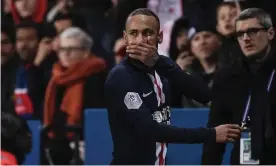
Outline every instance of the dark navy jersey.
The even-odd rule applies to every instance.
[[[205,83],[200,81],[184,72],[172,61],[168,58],[160,55],[157,64],[152,68],[148,68],[138,61],[128,57],[121,63],[112,69],[107,79],[105,86],[105,93],[107,104],[108,115],[114,148],[112,164],[121,165],[127,164],[128,165],[154,165],[152,164],[161,165],[165,164],[165,159],[167,151],[167,143],[199,143],[215,141],[215,130],[203,128],[193,129],[178,128],[170,125],[170,92],[171,86],[175,86],[186,95],[200,102],[205,103],[209,101],[210,95],[208,87]]]

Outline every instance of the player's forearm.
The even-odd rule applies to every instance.
[[[211,97],[211,91],[208,87],[207,83],[184,72],[172,61],[166,57],[162,56],[161,55],[155,67],[157,71],[161,73],[163,75],[168,78],[169,81],[173,88],[177,89],[178,92],[182,93],[187,97],[195,100],[201,103],[205,104],[209,102]]]
[[[135,133],[140,137],[144,138],[148,136],[156,140],[156,142],[178,143],[191,143],[189,144],[198,143],[203,143],[216,142],[216,133],[215,129],[211,128],[212,129],[204,128],[181,128],[169,125],[165,125],[152,120],[150,116],[141,115],[140,113],[132,113],[134,114],[128,116],[128,123],[130,123],[130,125],[134,126]]]
[[[172,85],[177,88],[178,88],[178,91],[183,93],[186,97],[193,99],[203,104],[207,104],[210,101],[211,97],[211,91],[208,87],[207,83],[202,80],[198,79],[183,72],[182,73],[178,73],[178,75],[175,75],[173,79],[173,83]]]
[[[162,128],[156,135],[157,142],[177,143],[186,143],[190,144],[199,143],[216,142],[216,134],[215,129],[201,128],[180,128],[172,126],[162,126]]]

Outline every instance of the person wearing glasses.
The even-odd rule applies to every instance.
[[[240,141],[235,142],[231,155],[231,165],[248,164],[252,165],[257,164],[272,165],[276,164],[275,156],[276,152],[276,76],[275,72],[276,64],[275,44],[274,42],[275,30],[272,24],[271,18],[266,12],[261,9],[255,8],[250,8],[241,12],[236,21],[235,27],[236,37],[244,55],[240,59],[239,63],[221,69],[215,77],[213,87],[213,96],[208,123],[208,127],[216,126],[220,124],[231,123],[236,124],[240,124],[243,129],[241,136]],[[209,143],[205,143],[203,147],[202,164],[215,165],[220,165],[223,159],[223,155],[225,151],[225,144]],[[248,146],[251,149],[245,150]]]
[[[49,136],[49,142],[45,148],[45,155],[42,156],[41,164],[57,164],[68,165],[73,157],[73,152],[71,148],[73,140],[72,133],[66,133],[64,125],[80,126],[82,128],[84,113],[85,108],[104,108],[104,99],[103,95],[104,91],[104,83],[107,75],[106,64],[104,60],[92,54],[90,50],[93,44],[93,40],[88,34],[78,27],[69,27],[60,34],[60,46],[57,54],[59,60],[53,65],[52,72],[52,76],[49,82],[45,93],[43,122],[45,127],[51,126],[52,129]],[[80,157],[83,161],[84,144],[83,139],[83,132],[81,129],[80,136],[80,140],[79,145]]]

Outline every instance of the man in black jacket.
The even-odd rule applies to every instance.
[[[179,91],[196,100],[205,103],[209,101],[210,94],[206,84],[183,72],[171,59],[157,54],[157,44],[162,42],[162,32],[159,34],[159,19],[153,12],[147,9],[137,9],[130,14],[127,20],[124,36],[128,46],[126,51],[128,55],[127,59],[113,69],[109,75],[105,85],[105,94],[107,102],[108,115],[114,146],[114,151],[112,164],[119,165],[151,165],[153,164],[164,165],[167,151],[167,143],[193,143],[234,141],[239,135],[240,130],[238,125],[222,125],[215,128],[206,129],[206,128],[189,129],[170,126],[170,95],[169,86],[179,87]]]
[[[237,165],[245,163],[250,164],[276,165],[275,157],[276,151],[276,125],[275,121],[276,115],[276,73],[275,75],[276,61],[275,47],[273,40],[275,33],[270,16],[263,10],[255,8],[250,8],[241,12],[236,22],[236,36],[242,51],[244,55],[240,63],[221,69],[215,78],[213,88],[213,98],[208,123],[208,127],[213,127],[221,124],[228,123],[241,124],[246,130],[242,133],[250,133],[249,136],[241,138],[241,145],[238,140],[234,145],[231,157],[231,165]],[[205,143],[203,149],[202,164],[213,165],[220,165],[222,161],[225,148],[225,144]],[[244,147],[251,147],[250,151]]]
[[[12,163],[12,165],[16,164],[21,165],[24,161],[27,154],[31,151],[32,145],[32,138],[30,129],[28,125],[25,120],[20,117],[14,112],[13,108],[5,108],[7,109],[1,111],[1,145],[2,143],[1,150],[1,164],[6,163]],[[15,156],[13,157],[8,157],[10,156]],[[7,159],[6,155],[8,155]],[[9,160],[7,161],[4,160]]]

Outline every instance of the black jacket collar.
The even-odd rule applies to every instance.
[[[138,70],[145,73],[150,73],[154,72],[154,67],[149,67],[144,64],[139,60],[132,58],[127,55],[126,61],[132,66],[134,67],[134,69]]]
[[[270,72],[274,69],[276,68],[276,48],[272,48],[276,45],[272,46],[268,56],[267,57],[264,61],[260,62],[256,62],[254,58],[246,58],[244,55],[238,63],[228,67],[227,68],[228,72],[230,69],[230,75],[235,77],[236,76],[242,75],[245,73],[249,73],[253,75],[258,74],[256,73]]]

